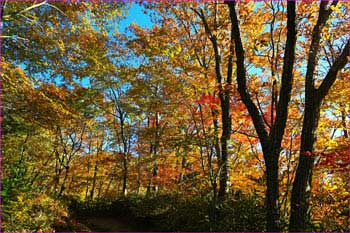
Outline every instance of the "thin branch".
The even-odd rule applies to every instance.
[[[242,100],[247,108],[249,113],[253,120],[254,125],[261,142],[263,149],[267,149],[268,145],[268,134],[261,115],[257,107],[252,100],[250,95],[247,90],[246,77],[245,58],[243,46],[241,38],[238,17],[235,8],[236,2],[228,1],[224,2],[229,6],[230,16],[231,22],[233,26],[233,34],[231,35],[235,44],[235,50],[237,59],[236,60],[236,64],[237,68],[236,77],[238,85],[238,90],[240,94]]]
[[[29,41],[30,40],[19,36],[13,35],[15,36],[0,36],[0,38],[2,38],[6,39],[7,38],[15,40],[20,39],[25,41]]]
[[[208,35],[210,40],[212,43],[214,51],[215,57],[215,68],[217,80],[217,82],[219,85],[222,81],[221,62],[221,56],[219,51],[219,47],[217,42],[217,38],[213,33],[209,26],[206,18],[202,9],[200,9],[200,13],[197,9],[191,8],[200,18],[201,19],[204,26],[205,30]]]
[[[51,4],[47,3],[47,5],[55,9],[59,12],[65,16],[67,16],[64,12],[57,7]]]
[[[266,125],[270,128],[271,128],[271,126],[266,119],[266,116],[265,118],[264,113],[261,106],[258,96],[258,94],[256,94],[256,99],[258,107],[259,110]]]
[[[292,86],[293,82],[293,71],[295,60],[295,52],[297,36],[296,25],[296,3],[289,1],[287,4],[287,37],[284,56],[282,78],[282,82],[281,87],[279,93],[279,97],[276,109],[276,118],[275,122],[272,127],[270,135],[273,145],[281,145],[281,143],[286,125],[288,114],[288,108],[291,97]],[[275,149],[279,150],[279,146]]]
[[[23,10],[18,12],[17,14],[21,14],[31,10],[33,9],[41,6],[47,4],[47,1],[46,0],[42,2],[37,4],[33,4],[32,6],[28,7]]]
[[[315,89],[314,84],[314,75],[317,63],[317,56],[319,52],[320,48],[320,44],[322,29],[324,28],[325,24],[329,17],[332,12],[331,8],[327,9],[328,1],[321,1],[320,6],[319,14],[317,22],[313,30],[312,35],[312,39],[309,52],[307,65],[307,69],[305,81],[305,85],[306,93],[310,93],[310,98],[312,98],[312,94]],[[338,1],[334,1],[331,5],[336,5]]]
[[[326,76],[319,87],[316,91],[317,96],[320,101],[326,96],[329,90],[335,81],[338,73],[343,67],[347,64],[348,60],[347,56],[349,56],[350,48],[350,40],[348,40],[340,56],[338,56],[338,57],[330,68]]]
[[[231,24],[231,30],[230,34],[231,34],[230,38],[229,53],[228,59],[227,76],[227,83],[231,84],[232,82],[233,64],[234,45],[234,36],[233,38],[234,30],[234,26],[235,25]]]

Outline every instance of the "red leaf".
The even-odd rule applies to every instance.
[[[311,151],[307,151],[303,153],[305,154],[303,155],[308,156],[313,156],[314,155]]]

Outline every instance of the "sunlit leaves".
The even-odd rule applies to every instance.
[[[221,1],[217,4],[193,3],[140,3],[151,16],[153,24],[146,28],[131,23],[126,36],[118,31],[117,23],[125,12],[126,5],[121,2],[100,3],[73,1],[69,3],[49,3],[26,10],[34,4],[9,2],[5,8],[3,35],[14,36],[3,38],[2,78],[4,90],[4,173],[6,177],[5,188],[12,182],[12,188],[6,190],[6,198],[13,194],[13,203],[17,202],[21,216],[15,220],[30,221],[27,215],[38,216],[30,208],[41,208],[37,203],[42,201],[51,213],[57,206],[46,195],[71,195],[82,200],[90,201],[99,198],[116,198],[122,195],[122,184],[126,176],[128,193],[146,194],[148,189],[155,195],[161,192],[174,192],[186,195],[203,194],[208,196],[218,184],[221,169],[220,164],[221,138],[223,131],[222,105],[225,94],[229,99],[231,135],[228,140],[229,192],[264,195],[265,173],[265,162],[252,120],[238,92],[235,80],[228,82],[229,67],[233,69],[233,78],[236,74],[236,55],[231,49],[229,11]],[[242,35],[247,73],[247,92],[257,106],[268,132],[276,119],[276,108],[282,83],[281,77],[286,40],[286,2],[280,1],[250,2],[237,2],[237,9]],[[315,203],[315,208],[323,214],[312,213],[316,220],[327,214],[325,210],[345,209],[343,199],[349,195],[345,188],[348,183],[344,172],[349,170],[348,160],[349,108],[347,98],[350,94],[349,69],[340,72],[322,107],[315,150],[307,150],[300,157],[315,160],[315,174],[319,174],[314,187],[314,194],[322,199],[322,203]],[[319,16],[319,2],[302,1],[297,4],[298,36],[293,88],[288,112],[289,116],[281,145],[279,162],[281,199],[283,216],[288,217],[289,200],[300,147],[302,122],[304,111],[305,73],[313,29]],[[314,80],[316,90],[320,85],[327,70],[341,51],[341,47],[348,34],[348,4],[340,2],[333,6],[327,5],[332,13],[321,33],[320,53]],[[28,189],[28,182],[34,188],[46,194],[25,198],[22,189]],[[216,39],[222,77],[219,81],[212,39]],[[201,16],[205,17],[210,31],[206,30]],[[17,186],[22,192],[12,192]],[[231,57],[233,66],[228,67]]]

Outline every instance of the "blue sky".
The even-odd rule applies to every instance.
[[[135,23],[139,25],[141,27],[147,28],[151,28],[153,24],[152,23],[150,17],[142,12],[144,8],[138,4],[134,2],[132,2],[130,7],[126,16],[123,20],[121,20],[118,26],[118,30],[119,32],[124,34],[124,33],[128,36],[132,36],[130,32],[126,29],[128,28],[130,24]],[[85,87],[90,87],[90,77],[85,77],[87,78],[83,78],[80,80],[75,80],[81,85]],[[112,32],[110,32],[110,36],[112,36]],[[137,63],[135,60],[135,64]]]
[[[143,13],[142,11],[143,7],[138,4],[134,2],[133,1],[130,10],[129,8],[128,14],[125,19],[121,20],[119,27],[119,31],[122,33],[126,33],[126,29],[131,23],[135,23],[142,27],[146,27],[148,28],[152,27],[152,23],[149,16]]]

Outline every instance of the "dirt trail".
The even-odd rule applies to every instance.
[[[122,220],[111,217],[91,217],[84,219],[80,219],[79,222],[86,226],[86,227],[90,229],[91,232],[123,232],[138,231],[140,230],[136,230],[137,226],[133,226],[132,224]]]

